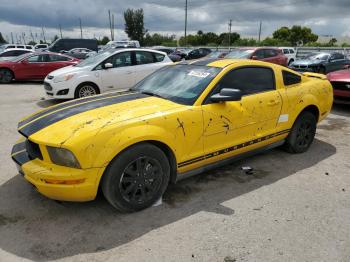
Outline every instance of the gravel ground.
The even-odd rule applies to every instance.
[[[11,148],[18,136],[16,129],[18,120],[38,109],[59,102],[41,100],[44,95],[42,86],[37,83],[16,83],[0,86],[0,125],[1,143],[0,160],[1,164],[0,189],[0,261],[36,260],[43,261],[56,260],[75,261],[240,261],[350,261],[350,107],[336,105],[327,120],[319,125],[315,141],[307,154],[291,155],[277,149],[268,152],[183,181],[172,187],[165,194],[162,205],[132,214],[119,214],[100,196],[94,201],[86,203],[61,203],[50,200],[40,195],[18,175],[10,157]],[[248,176],[239,169],[243,166],[252,166],[256,172]]]

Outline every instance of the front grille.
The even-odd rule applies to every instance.
[[[350,82],[342,82],[334,81],[336,82],[331,82],[332,85],[334,89],[339,90],[349,91],[350,93]]]
[[[50,91],[52,91],[53,88],[52,87],[49,83],[45,82],[44,81],[44,86],[45,90]]]
[[[26,140],[26,147],[27,153],[30,159],[32,160],[38,158],[42,160],[43,158],[40,149],[39,145],[29,140]]]
[[[48,74],[47,79],[51,80],[55,77],[50,75],[49,75]]]

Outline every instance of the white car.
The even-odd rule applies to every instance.
[[[281,49],[283,53],[288,59],[288,62],[287,60],[288,65],[292,64],[295,60],[296,62],[296,52],[294,48],[290,47],[279,47],[280,51]]]
[[[48,44],[36,44],[34,47],[35,50],[38,51],[43,51],[48,50],[49,47]]]
[[[27,53],[31,53],[33,52],[32,50],[16,48],[9,48],[7,49],[6,49],[2,52],[0,52],[0,61],[5,61],[13,59],[13,58]]]
[[[160,68],[173,63],[166,53],[158,51],[146,49],[122,49],[118,50],[109,50],[88,58],[76,65],[62,68],[52,72],[44,79],[44,86],[47,96],[59,99],[69,99],[85,97],[109,91],[120,90],[124,90],[130,88],[147,76]]]

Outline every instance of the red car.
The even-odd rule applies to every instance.
[[[225,58],[238,59],[246,59],[261,60],[261,61],[273,63],[278,64],[283,66],[287,66],[288,64],[288,58],[282,52],[282,50],[276,48],[264,47],[253,47],[251,48],[238,48],[233,50],[226,55]]]
[[[49,73],[57,69],[67,66],[77,64],[80,60],[66,55],[56,53],[44,52],[39,52],[35,53],[26,54],[19,56],[7,61],[0,61],[0,83],[8,83],[14,80],[41,80],[45,78]]]
[[[344,70],[337,71],[327,74],[328,81],[329,80],[330,81],[333,87],[334,98],[334,102],[337,103],[343,103],[350,104],[350,69],[346,69]]]

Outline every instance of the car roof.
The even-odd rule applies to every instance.
[[[250,65],[259,65],[263,66],[270,65],[272,64],[265,62],[256,60],[244,59],[235,59],[215,58],[206,58],[202,59],[194,60],[183,61],[177,64],[185,65],[189,65],[206,66],[211,67],[224,68],[232,64],[241,63],[241,64]],[[273,64],[273,66],[279,66],[274,64]]]
[[[23,51],[34,52],[30,49],[22,48],[8,48],[4,50],[4,52],[11,51]]]
[[[130,51],[144,51],[155,52],[161,54],[165,54],[166,56],[166,53],[164,52],[153,49],[143,48],[124,48],[122,49],[118,49],[113,52],[113,54],[121,52]]]

